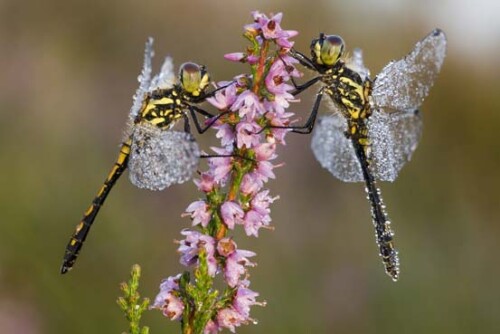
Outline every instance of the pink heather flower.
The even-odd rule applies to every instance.
[[[247,258],[252,257],[256,255],[256,253],[246,250],[235,250],[226,257],[226,261],[224,269],[224,276],[227,283],[230,287],[234,287],[238,284],[240,277],[246,273],[246,267],[252,267],[256,265]],[[236,244],[231,240],[234,244],[235,249],[236,248]]]
[[[219,332],[220,330],[219,326],[212,320],[209,320],[205,328],[203,333],[206,334],[215,334]]]
[[[275,39],[280,37],[283,33],[283,32],[280,26],[283,14],[281,13],[277,13],[279,14],[275,14],[272,18],[268,19],[265,15],[259,19],[262,25],[262,31],[265,39]]]
[[[217,84],[218,87],[225,87],[217,91],[214,96],[207,99],[207,101],[215,107],[220,110],[228,110],[236,100],[236,85],[234,81],[222,81]]]
[[[252,209],[259,213],[262,216],[268,215],[270,212],[269,205],[279,198],[279,196],[274,197],[270,197],[269,194],[269,190],[264,190],[260,192],[251,200],[251,203]]]
[[[224,124],[217,124],[213,126],[213,128],[218,130],[216,134],[217,139],[218,138],[222,140],[221,141],[222,146],[226,147],[232,145],[235,139],[235,135],[234,130],[232,126],[226,123],[222,123]]]
[[[251,173],[249,173],[244,176],[240,186],[240,192],[245,195],[252,195],[256,193],[261,187],[263,185],[259,181],[255,179],[255,175]]]
[[[271,125],[276,126],[283,126],[288,125],[291,123],[288,118],[290,118],[294,114],[285,112],[282,113],[277,111],[274,113],[266,113],[266,117]],[[291,131],[291,129],[279,128],[271,128],[272,137],[267,139],[268,142],[278,142],[286,146],[285,138],[286,134]]]
[[[217,245],[217,250],[218,254],[224,257],[227,257],[236,251],[237,246],[235,242],[230,238],[225,237],[227,238],[220,239]]]
[[[261,303],[256,301],[256,297],[260,295],[248,288],[250,282],[247,280],[242,280],[238,286],[233,302],[233,306],[236,311],[249,320],[250,312],[250,307],[254,305],[260,305],[264,307],[265,303]]]
[[[247,58],[247,62],[251,65],[258,63],[259,59],[259,56],[255,55],[249,55]]]
[[[227,60],[237,62],[243,62],[246,56],[246,54],[241,52],[237,52],[233,53],[225,54],[224,57]]]
[[[251,262],[247,257],[252,257],[256,255],[255,253],[247,250],[238,250],[235,242],[230,238],[223,238],[218,242],[217,249],[218,254],[226,258],[224,270],[224,276],[227,283],[230,287],[234,287],[238,284],[240,277],[246,273],[246,267],[255,266],[255,263]]]
[[[227,328],[233,333],[235,333],[235,327],[238,327],[247,322],[248,320],[233,308],[231,307],[220,310],[217,314],[217,321],[219,326]]]
[[[281,95],[275,95],[274,99],[271,101],[264,101],[264,105],[266,109],[267,110],[272,111],[272,115],[268,115],[271,114],[270,112],[266,114],[266,118],[269,118],[280,117],[280,114],[285,113],[285,109],[289,107],[289,101]]]
[[[258,212],[254,210],[251,210],[246,213],[244,220],[244,228],[247,235],[247,236],[251,236],[252,235],[256,237],[258,237],[258,233],[259,229],[263,226],[263,219],[262,215]]]
[[[244,215],[244,212],[240,205],[236,203],[231,201],[228,201],[221,205],[221,211],[222,219],[229,229],[233,229],[235,224],[235,223],[239,223],[241,222]]]
[[[280,56],[280,60],[277,60],[271,65],[270,72],[274,73],[274,75],[278,75],[282,77],[284,81],[288,81],[292,77],[299,78],[303,76],[303,73],[297,70],[297,68],[293,65],[299,63],[299,61],[287,54]]]
[[[246,90],[237,97],[235,102],[232,104],[231,109],[233,111],[237,111],[240,117],[247,116],[247,120],[253,120],[256,114],[264,114],[265,112],[264,108],[260,102],[259,97],[249,90]]]
[[[189,205],[185,211],[190,214],[190,215],[192,219],[192,225],[195,226],[199,224],[201,224],[205,228],[208,224],[211,218],[211,213],[208,209],[208,206],[205,201],[195,201]]]
[[[172,320],[180,320],[182,316],[184,309],[184,305],[182,301],[177,297],[171,293],[169,293],[166,297],[163,305],[161,308],[163,312],[164,316]]]
[[[209,159],[210,170],[214,178],[214,182],[220,183],[224,183],[229,174],[233,168],[232,163],[232,158],[228,156],[229,157],[216,157]],[[230,155],[232,151],[228,151],[224,149],[215,147],[210,147],[214,152],[219,155]]]
[[[269,178],[275,179],[275,175],[273,172],[274,167],[275,167],[271,162],[267,161],[260,161],[257,163],[257,167],[254,172],[257,177],[263,182],[267,182]]]
[[[179,288],[178,284],[181,274],[179,274],[174,277],[170,277],[167,279],[162,281],[160,285],[160,291],[156,297],[154,302],[151,308],[161,309],[164,315],[168,318],[172,320],[179,320],[182,315],[184,308],[184,304],[177,296],[172,293]]]
[[[259,125],[253,122],[244,122],[242,121],[236,125],[236,129],[237,147],[241,149],[244,145],[248,148],[251,148],[259,144],[260,140],[260,137],[258,133],[261,129]]]
[[[276,144],[274,143],[261,143],[254,148],[254,153],[255,151],[257,161],[270,160],[276,158],[275,149],[276,151]]]
[[[288,72],[285,67],[285,65],[282,60],[277,60],[271,67],[269,71],[266,76],[265,81],[266,86],[269,91],[274,94],[284,94],[294,89],[293,85],[286,84],[286,81],[290,76]],[[293,99],[292,95],[288,94],[287,96],[289,99]]]
[[[198,264],[200,247],[204,249],[206,254],[208,266],[208,272],[211,277],[215,276],[217,269],[217,261],[215,258],[215,239],[209,236],[196,231],[186,229],[181,232],[181,234],[187,237],[184,240],[180,241],[180,245],[177,251],[181,254],[180,263],[183,265],[188,266]]]
[[[293,46],[293,42],[288,41],[288,39],[297,35],[298,33],[297,31],[289,30],[282,30],[280,25],[282,18],[282,13],[275,14],[270,20],[266,15],[256,11],[253,14],[255,23],[245,26],[245,30],[250,31],[256,31],[261,30],[263,34],[265,39],[275,39],[277,44],[284,48],[290,48]]]
[[[201,174],[200,179],[194,179],[193,181],[196,185],[200,191],[207,193],[213,190],[215,185],[214,177],[210,174],[208,172],[204,172],[202,173]]]
[[[171,276],[166,279],[162,280],[161,284],[160,285],[160,291],[156,297],[154,302],[152,306],[152,308],[160,308],[163,303],[167,295],[168,294],[172,292],[173,290],[177,290],[179,289],[179,285],[178,285],[181,274],[179,274],[175,276]]]

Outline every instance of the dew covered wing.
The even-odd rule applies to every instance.
[[[375,79],[372,95],[374,108],[382,108],[387,112],[394,111],[412,111],[419,108],[434,82],[440,70],[445,57],[446,47],[446,36],[441,30],[437,29],[416,44],[412,52],[402,59],[398,61],[394,61],[385,66]]]
[[[149,37],[146,42],[144,56],[143,67],[141,73],[138,77],[139,86],[133,98],[133,103],[129,115],[129,121],[134,122],[141,109],[145,95],[157,89],[167,89],[172,87],[175,83],[176,78],[175,78],[173,61],[171,57],[166,57],[160,70],[161,71],[152,78],[151,79],[152,67],[152,60],[154,55],[153,44],[153,38]]]
[[[364,180],[360,164],[356,156],[351,140],[346,137],[345,133],[347,126],[345,119],[341,115],[335,114],[318,117],[312,137],[311,147],[316,158],[320,164],[337,178],[345,182],[360,182]]]
[[[173,184],[179,184],[191,179],[193,173],[197,168],[200,155],[198,146],[191,134],[185,132],[162,130],[147,124],[139,124],[134,129],[131,153],[128,164],[130,181],[139,188],[144,188],[152,190],[161,190]]]
[[[418,144],[422,131],[422,121],[420,113],[416,112],[412,113],[406,113],[402,112],[394,113],[386,113],[375,110],[368,121],[369,135],[371,146],[371,150],[370,157],[372,170],[376,179],[383,181],[394,181],[397,177],[399,172],[405,163],[409,161]]]

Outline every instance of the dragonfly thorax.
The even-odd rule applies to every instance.
[[[324,72],[321,80],[325,85],[325,91],[339,108],[343,115],[349,120],[360,120],[368,118],[371,114],[370,109],[369,97],[371,93],[371,88],[372,84],[369,78],[362,78],[360,74],[346,66],[343,61],[339,61],[335,66],[329,69]]]
[[[169,128],[175,124],[178,120],[182,118],[185,112],[186,105],[185,100],[187,99],[184,95],[182,90],[177,84],[173,88],[156,90],[150,93],[145,99],[140,113],[139,113],[135,123],[145,122],[160,128]]]

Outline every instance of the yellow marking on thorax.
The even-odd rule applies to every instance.
[[[339,81],[348,85],[352,88],[353,88],[355,93],[357,93],[360,98],[364,101],[365,100],[364,89],[363,85],[361,85],[357,83],[349,77],[341,76],[339,79]]]
[[[157,117],[159,118],[155,118],[147,121],[147,122],[152,124],[155,125],[159,124],[165,121],[166,120],[162,117]]]
[[[141,114],[141,116],[147,115],[151,110],[156,108],[156,105],[153,103],[151,102],[147,104],[144,108]]]
[[[153,100],[149,102],[153,104],[154,105],[163,105],[170,104],[174,103],[174,100],[170,98],[166,97],[164,97],[162,98],[157,100]]]

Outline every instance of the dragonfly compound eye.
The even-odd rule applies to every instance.
[[[323,65],[330,66],[334,65],[337,61],[343,54],[345,44],[343,40],[340,36],[334,35],[328,35],[320,34],[319,38],[312,41],[311,47],[311,52],[313,60],[318,64]]]
[[[209,84],[210,78],[204,66],[199,65],[194,63],[189,62],[181,65],[179,73],[179,80],[184,90],[188,93],[194,96],[199,96]]]

